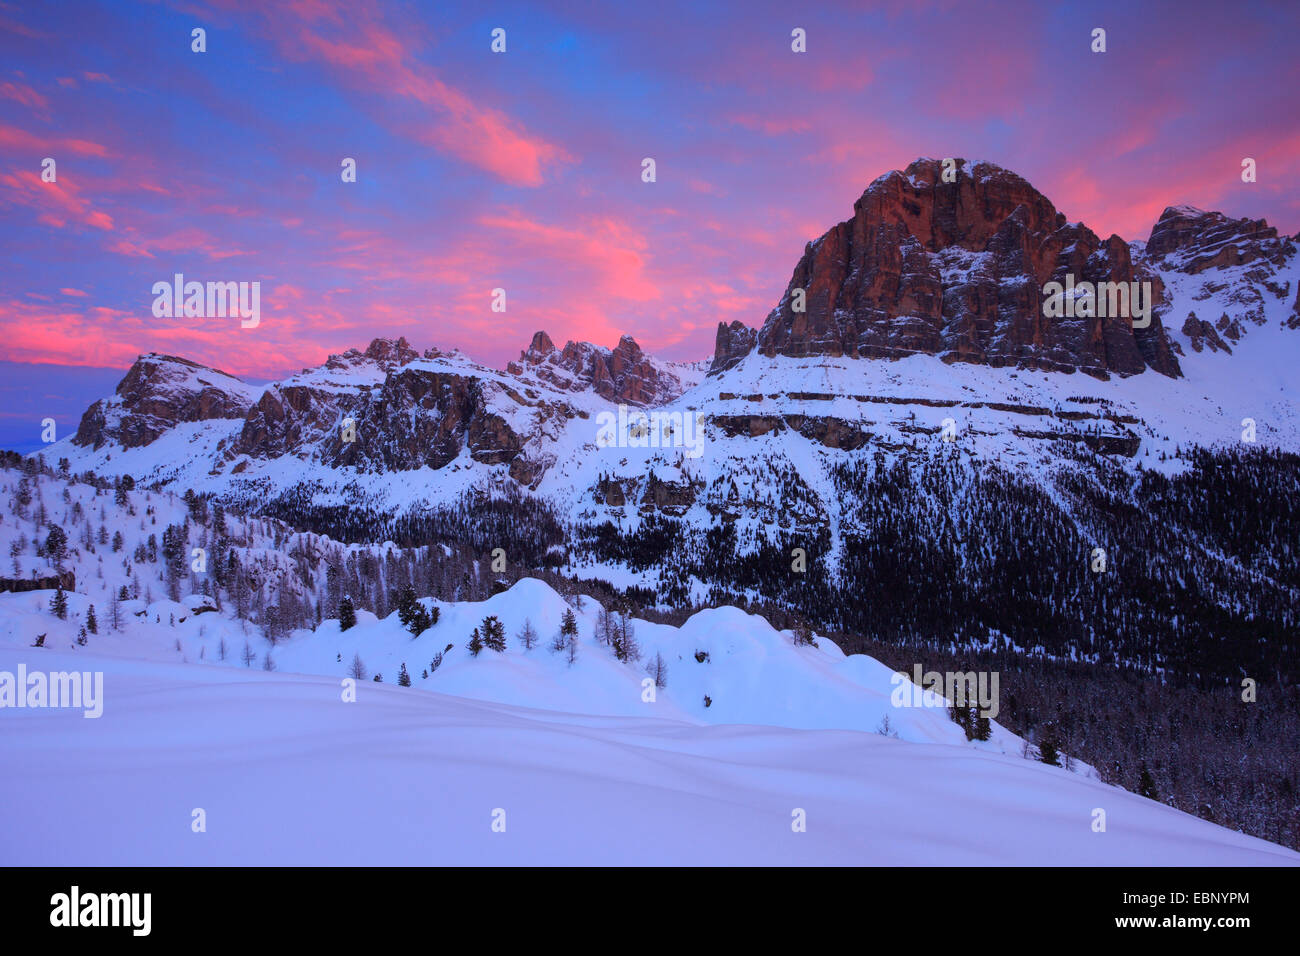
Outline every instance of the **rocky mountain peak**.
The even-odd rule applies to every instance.
[[[236,419],[244,417],[260,390],[233,376],[186,359],[168,355],[150,353],[138,357],[116,388],[114,397],[93,403],[84,413],[73,443],[98,449],[107,442],[115,442],[125,448],[147,445],[178,423],[218,419]]]
[[[420,353],[415,350],[403,336],[396,339],[378,337],[373,339],[364,351],[352,348],[341,354],[330,354],[324,364],[325,368],[333,370],[344,370],[372,363],[385,371],[390,371],[410,363],[420,357]]]
[[[1022,177],[991,163],[921,159],[875,180],[854,204],[854,215],[807,245],[781,301],[758,332],[755,348],[766,355],[898,358],[916,354],[935,354],[947,361],[1088,373],[1098,377],[1135,374],[1150,368],[1173,377],[1181,373],[1160,321],[1161,279],[1132,259],[1128,245],[1115,235],[1104,241],[1081,223],[1072,223]],[[1149,282],[1155,308],[1148,328],[1135,330],[1126,316],[1045,318],[1043,285],[1069,277],[1075,282]],[[737,334],[729,327],[720,354],[733,361]]]
[[[1262,259],[1273,265],[1280,265],[1295,252],[1294,242],[1284,237],[1279,238],[1277,230],[1262,219],[1233,219],[1218,211],[1205,211],[1192,206],[1180,205],[1166,208],[1154,226],[1146,245],[1147,256],[1165,260],[1167,266],[1189,274],[1199,274],[1207,269],[1243,265]]]
[[[519,361],[508,364],[507,371],[518,376],[528,370],[550,384],[568,391],[590,389],[609,401],[641,406],[660,404],[678,396],[684,391],[683,383],[667,366],[645,353],[631,335],[623,335],[613,350],[585,342],[568,341],[562,350],[557,350],[547,333],[540,331],[535,333],[528,348],[521,352]]]

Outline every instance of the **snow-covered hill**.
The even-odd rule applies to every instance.
[[[439,619],[415,637],[394,614],[358,612],[355,627],[330,618],[306,627],[332,590],[330,567],[366,562],[392,587],[422,565],[392,546],[343,546],[263,520],[212,514],[165,493],[111,490],[8,471],[2,493],[17,504],[0,528],[18,571],[9,584],[64,568],[77,576],[61,618],[51,589],[0,593],[0,750],[1,864],[420,863],[1240,864],[1289,865],[1300,856],[1103,784],[1089,766],[1053,767],[1025,758],[1035,750],[994,721],[988,741],[968,740],[935,694],[923,693],[920,707],[890,668],[819,637],[811,647],[734,607],[703,610],[676,627],[635,619],[629,623],[640,652],[622,661],[602,638],[601,607],[527,577],[482,601],[422,599]],[[103,675],[94,707],[13,707],[19,669],[26,674],[75,671]],[[228,558],[225,588],[206,571],[169,572],[167,550],[182,538]],[[470,653],[469,636],[491,616],[504,626],[506,649]],[[275,599],[296,614],[277,633],[240,616]],[[578,627],[572,650],[551,646],[569,611]],[[55,524],[69,532],[66,550],[49,536]],[[148,537],[171,528],[151,558]],[[523,647],[525,625],[537,632],[536,646]],[[206,831],[190,829],[199,809]],[[395,685],[403,665],[412,683]]]
[[[709,726],[653,716],[598,717],[485,702],[385,684],[362,684],[355,703],[344,703],[337,678],[128,660],[51,649],[43,654],[0,646],[0,668],[95,669],[104,671],[105,715],[90,721],[70,710],[3,711],[0,789],[3,825],[0,860],[5,865],[747,864],[848,865],[1297,865],[1300,856],[1058,768],[968,747],[897,740],[861,731],[810,731],[748,725]],[[1105,812],[1105,833],[1092,829],[1099,810]]]

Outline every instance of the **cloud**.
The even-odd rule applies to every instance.
[[[70,152],[75,154],[99,157],[107,157],[109,153],[106,147],[98,143],[78,138],[58,137],[40,135],[12,126],[0,126],[0,148],[33,152],[38,152],[45,156],[54,156],[57,160],[59,152]]]
[[[534,187],[542,184],[549,169],[574,159],[561,147],[531,132],[505,112],[478,102],[474,96],[443,80],[435,69],[417,61],[414,50],[393,31],[372,20],[339,28],[340,37],[328,37],[303,23],[274,25],[272,35],[279,38],[286,55],[299,60],[318,60],[338,69],[351,81],[367,92],[410,99],[435,111],[427,125],[396,124],[405,135],[491,173],[509,184]],[[330,18],[333,8],[320,2],[300,5],[298,12],[309,22]]]
[[[113,230],[113,219],[106,213],[93,209],[90,203],[79,195],[78,188],[66,181],[47,183],[35,171],[20,171],[13,173],[0,173],[0,186],[7,187],[7,192],[0,195],[0,202],[6,200],[38,211],[38,220],[47,225],[62,228],[73,222],[103,230]]]
[[[48,117],[48,101],[46,97],[27,84],[7,82],[0,83],[0,98],[9,99],[29,107],[36,113],[43,117]]]

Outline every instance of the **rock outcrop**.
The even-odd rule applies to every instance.
[[[663,404],[679,396],[686,389],[682,380],[663,363],[646,354],[631,336],[623,335],[615,349],[606,349],[589,343],[569,342],[559,351],[545,332],[536,332],[528,349],[521,352],[519,361],[508,364],[507,371],[517,375],[530,371],[549,384],[568,391],[590,389],[608,401],[642,407]]]
[[[714,355],[708,374],[713,375],[732,367],[752,351],[757,339],[757,330],[751,328],[738,321],[734,321],[729,325],[720,322],[716,335]]]
[[[1209,307],[1219,313],[1213,327],[1226,338],[1237,342],[1250,326],[1265,325],[1271,310],[1281,316],[1282,322],[1293,328],[1300,326],[1300,291],[1292,301],[1292,269],[1297,253],[1296,241],[1280,235],[1265,220],[1232,219],[1219,212],[1208,212],[1186,205],[1166,208],[1152,230],[1145,247],[1145,257],[1193,301],[1203,315]],[[1195,351],[1201,351],[1203,332],[1214,313],[1194,323],[1195,310],[1185,315],[1169,316],[1171,323],[1183,320],[1182,330]],[[1210,349],[1215,343],[1207,339]]]

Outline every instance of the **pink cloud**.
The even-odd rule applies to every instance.
[[[16,127],[8,126],[0,126],[0,148],[40,152],[46,155],[54,155],[57,160],[57,152],[62,150],[81,155],[104,157],[109,155],[108,150],[101,144],[77,138],[65,138],[41,136]]]
[[[502,111],[476,102],[470,95],[441,79],[436,70],[417,61],[413,52],[396,33],[373,21],[349,26],[345,38],[330,39],[300,24],[275,25],[273,33],[289,55],[301,59],[318,59],[349,74],[364,90],[389,96],[404,96],[436,111],[436,121],[420,128],[405,128],[405,134],[489,172],[512,185],[539,186],[551,167],[574,160],[566,150],[542,137],[531,134],[518,122]],[[320,3],[308,3],[298,11],[311,21],[326,18],[331,9]]]
[[[38,211],[38,220],[45,224],[61,228],[71,220],[102,230],[113,230],[113,220],[107,214],[92,208],[89,202],[80,196],[77,188],[67,181],[46,183],[35,171],[21,171],[14,173],[0,174],[0,183],[9,189],[8,200]]]
[[[31,87],[25,84],[9,82],[2,82],[0,86],[0,98],[10,99],[26,106],[43,115],[47,113],[48,102],[47,98]]]
[[[774,137],[809,130],[811,126],[807,119],[799,118],[782,119],[771,117],[766,117],[749,114],[733,115],[729,119],[733,124]]]

